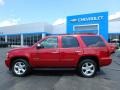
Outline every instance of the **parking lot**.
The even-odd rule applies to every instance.
[[[112,55],[113,61],[111,65],[106,67],[101,68],[101,71],[93,78],[83,78],[78,76],[75,72],[76,71],[69,71],[65,70],[57,71],[58,70],[51,71],[47,71],[37,70],[32,72],[32,74],[26,77],[16,77],[12,75],[6,67],[4,63],[6,52],[11,48],[0,48],[0,90],[119,90],[120,86],[120,51],[116,51],[116,53]]]

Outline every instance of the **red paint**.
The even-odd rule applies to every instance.
[[[110,53],[115,53],[115,52],[118,47],[113,43],[110,43],[108,44],[109,46]]]
[[[41,40],[37,43],[32,46],[33,47],[24,48],[14,49],[9,51],[7,57],[5,61],[6,66],[9,67],[12,60],[15,60],[12,58],[26,58],[31,66],[34,68],[47,67],[77,67],[78,62],[80,61],[83,56],[87,58],[89,56],[96,57],[99,63],[99,66],[105,66],[110,64],[112,60],[110,57],[110,51],[108,43],[100,36],[102,38],[106,45],[105,47],[87,47],[84,42],[83,40],[82,42],[81,36],[97,36],[95,35],[84,34],[80,35],[67,35],[51,36],[47,37]],[[43,49],[37,49],[36,46],[37,44],[46,39],[50,37],[57,37],[58,39],[58,48],[51,48],[47,49],[41,48]],[[63,48],[62,45],[62,39],[60,39],[64,36],[73,36],[78,39],[79,47],[75,48]],[[71,43],[73,43],[72,41]]]

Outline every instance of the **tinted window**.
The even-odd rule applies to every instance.
[[[7,38],[7,42],[11,45],[21,45],[21,35],[19,34],[17,35],[8,35]]]
[[[62,47],[65,48],[75,47],[79,47],[79,46],[78,42],[76,38],[72,36],[64,36],[62,39]]]
[[[41,45],[45,48],[57,48],[58,46],[58,39],[55,37],[51,37],[53,38],[48,38],[41,42]]]
[[[42,38],[42,34],[40,33],[36,33],[34,34],[24,34],[23,37],[23,44],[26,45],[30,46],[37,42],[38,41]]]
[[[86,46],[90,47],[94,46],[92,47],[104,47],[105,45],[104,41],[98,36],[81,36],[82,39],[86,45]]]

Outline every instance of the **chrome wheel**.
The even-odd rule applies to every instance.
[[[25,73],[26,71],[26,67],[25,63],[18,61],[20,62],[16,62],[14,65],[14,71],[17,75],[21,75]]]
[[[82,73],[86,76],[92,76],[95,72],[95,67],[93,63],[89,62],[85,62],[82,66],[81,70],[82,68]]]

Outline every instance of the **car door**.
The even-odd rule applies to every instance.
[[[39,62],[37,63],[39,63],[39,67],[57,67],[57,66],[59,62],[59,53],[58,42],[58,38],[56,37],[48,37],[48,38],[39,43],[42,47],[43,48],[37,49],[37,54],[39,58]]]
[[[80,57],[82,54],[82,48],[81,50],[80,45],[77,38],[73,36],[63,36],[61,37],[61,41],[60,56],[60,61],[61,67],[74,67],[78,61]]]

